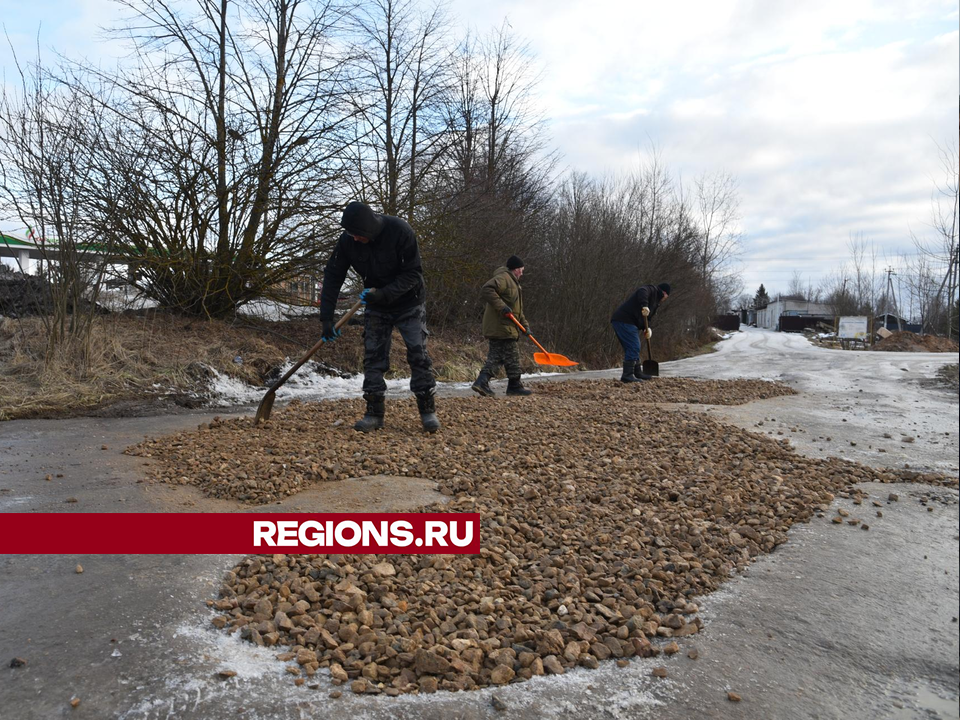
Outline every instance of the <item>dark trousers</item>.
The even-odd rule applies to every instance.
[[[641,340],[640,329],[636,326],[631,324],[618,321],[611,321],[612,326],[624,351],[624,364],[638,362],[641,356],[641,351],[643,340]]]
[[[389,368],[389,359],[393,328],[399,331],[407,349],[407,359],[411,372],[410,390],[417,395],[432,395],[435,391],[436,381],[432,371],[432,362],[428,354],[426,345],[428,336],[425,305],[421,305],[400,313],[385,313],[366,307],[364,321],[364,372],[363,393],[384,394],[386,390],[384,375]]]
[[[519,379],[521,374],[518,340],[512,339],[489,339],[489,346],[487,360],[481,371],[494,378],[502,365],[508,378]]]

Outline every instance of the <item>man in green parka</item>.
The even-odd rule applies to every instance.
[[[495,376],[500,366],[504,367],[508,380],[506,395],[525,396],[533,393],[521,384],[521,370],[518,343],[520,332],[516,325],[508,316],[512,314],[529,332],[529,326],[523,313],[522,290],[519,282],[524,270],[524,264],[520,258],[513,254],[507,261],[505,266],[498,268],[493,277],[482,286],[481,297],[485,303],[482,330],[489,343],[488,358],[472,389],[482,395],[491,397],[495,394],[489,384],[490,379]]]

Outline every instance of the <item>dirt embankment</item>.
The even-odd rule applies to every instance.
[[[291,645],[280,657],[296,679],[327,667],[336,683],[347,683],[354,693],[392,694],[466,689],[515,682],[576,667],[596,668],[602,660],[679,652],[674,639],[696,634],[703,624],[689,598],[716,589],[727,577],[785,541],[790,526],[825,511],[837,492],[864,502],[855,482],[912,480],[956,486],[956,481],[939,475],[876,470],[838,459],[819,460],[800,457],[787,444],[713,421],[701,415],[658,408],[663,402],[737,403],[794,392],[785,386],[757,381],[698,381],[666,378],[633,386],[607,381],[540,384],[532,397],[491,400],[474,397],[444,398],[438,409],[445,428],[434,436],[421,433],[412,401],[387,402],[387,429],[366,436],[349,427],[360,408],[358,400],[292,405],[278,410],[266,425],[254,429],[249,419],[230,420],[141,444],[133,452],[154,457],[156,478],[199,485],[205,493],[263,504],[315,482],[376,474],[430,478],[451,498],[441,511],[480,513],[482,550],[477,556],[253,556],[238,564],[224,579],[213,624],[260,646]],[[837,527],[867,529],[875,509],[863,504],[863,514],[837,515]]]
[[[97,318],[88,343],[65,343],[49,358],[44,325],[38,317],[0,319],[0,420],[33,417],[56,417],[100,413],[134,414],[202,405],[213,371],[255,386],[263,386],[288,359],[298,359],[320,338],[321,322],[315,317],[271,323],[241,316],[230,320],[204,320],[153,310],[135,314],[113,314]],[[450,333],[430,336],[430,351],[439,379],[461,381],[474,378],[485,358],[486,344],[480,336]],[[358,373],[363,365],[362,326],[349,325],[340,339],[323,347],[313,358],[334,372]],[[391,351],[391,375],[408,375],[403,342],[396,336]],[[522,354],[525,372],[535,368],[529,352]]]
[[[960,352],[960,344],[956,341],[946,338],[933,335],[920,335],[906,331],[897,331],[873,345],[872,349],[879,351],[912,352]]]

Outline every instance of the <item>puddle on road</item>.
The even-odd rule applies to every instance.
[[[20,505],[26,504],[35,499],[33,496],[7,497],[0,495],[0,511]]]
[[[960,697],[956,694],[952,694],[941,689],[937,689],[924,682],[906,684],[895,689],[889,689],[886,694],[890,700],[890,713],[888,717],[892,720],[955,720],[960,710]]]

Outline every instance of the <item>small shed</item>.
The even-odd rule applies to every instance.
[[[910,323],[907,319],[900,317],[892,313],[885,313],[875,317],[874,322],[874,331],[882,327],[892,332],[900,330],[911,332],[917,334],[921,334],[922,328],[921,324],[917,323]]]

